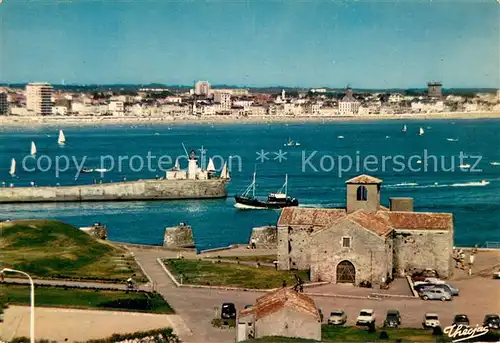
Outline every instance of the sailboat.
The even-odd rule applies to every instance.
[[[283,145],[286,146],[291,147],[300,146],[300,143],[298,142],[293,141],[289,136],[288,142]]]
[[[224,163],[220,176],[221,180],[222,179],[230,180],[230,175],[227,167],[227,163]]]
[[[63,131],[61,130],[59,130],[58,144],[60,145],[64,145],[66,143],[66,139]]]
[[[405,124],[402,129],[402,132],[406,132],[407,131],[407,127],[406,124]]]
[[[253,176],[253,180],[252,182],[241,195],[234,196],[236,202],[235,207],[241,209],[278,209],[286,207],[295,206],[299,206],[298,199],[288,196],[287,191],[288,178],[286,174],[285,179],[285,183],[279,191],[275,193],[269,193],[267,200],[263,201],[258,199],[255,195],[256,178],[256,174],[254,171]]]
[[[214,173],[216,171],[213,160],[210,157],[209,159],[207,169],[206,169],[208,173]]]
[[[421,136],[424,135],[424,131],[422,127],[420,127],[419,132],[420,137]]]
[[[37,151],[37,149],[35,144],[32,140],[31,145],[31,155],[34,155],[32,156],[36,155]]]
[[[12,158],[11,163],[11,165],[9,173],[11,176],[15,176],[16,168],[16,162],[14,158]]]

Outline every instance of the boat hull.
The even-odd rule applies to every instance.
[[[264,201],[259,200],[255,198],[250,198],[239,196],[235,196],[235,200],[236,202],[235,207],[241,209],[279,209],[287,207],[297,206],[299,205],[298,200],[294,199],[287,199],[283,201],[276,202]]]

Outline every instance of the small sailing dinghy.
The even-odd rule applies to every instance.
[[[16,170],[16,160],[13,158],[12,157],[11,164],[11,165],[9,173],[11,176],[15,176]]]
[[[220,176],[221,180],[222,179],[230,180],[230,175],[228,170],[227,163],[224,163]]]
[[[63,131],[61,130],[59,130],[58,144],[60,145],[64,145],[66,143],[66,139]]]
[[[213,158],[209,158],[208,165],[207,164],[207,169],[206,169],[209,174],[212,174],[216,172],[216,167],[215,169],[214,163],[212,159]]]
[[[421,126],[419,130],[419,134],[420,136],[424,135],[424,130]]]
[[[37,151],[36,145],[35,144],[33,140],[31,143],[31,152],[30,152],[32,156],[36,155]]]
[[[287,188],[288,178],[286,174],[285,178],[285,182],[281,189],[277,192],[268,194],[267,200],[259,200],[255,195],[256,178],[256,174],[254,171],[253,177],[253,181],[241,195],[234,196],[236,203],[234,206],[239,209],[278,209],[286,207],[295,206],[299,206],[298,199],[288,196],[287,192]]]
[[[407,131],[407,127],[406,124],[405,124],[402,129],[402,132],[406,132]]]

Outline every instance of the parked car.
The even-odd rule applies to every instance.
[[[437,327],[440,326],[440,323],[438,314],[434,313],[427,313],[424,315],[424,319],[422,324],[424,329]]]
[[[468,316],[464,314],[456,314],[453,321],[453,325],[463,325],[468,326],[470,325],[469,322]]]
[[[415,286],[414,287],[415,290],[420,293],[427,289],[438,288],[443,289],[448,292],[453,296],[458,296],[459,294],[459,289],[456,288],[448,284],[434,284],[422,283],[424,284],[419,284]]]
[[[499,315],[493,314],[487,314],[484,319],[483,325],[491,329],[499,329],[500,327],[500,319]]]
[[[232,303],[224,303],[222,304],[221,315],[221,319],[236,319],[236,309],[234,304]]]
[[[347,321],[347,317],[344,311],[345,310],[336,310],[331,312],[329,317],[328,320],[328,324],[331,325],[344,325]]]
[[[384,327],[395,328],[399,327],[399,326],[401,323],[401,319],[400,314],[398,310],[388,310],[386,316],[386,318],[384,322]]]
[[[452,300],[452,294],[448,292],[443,289],[437,288],[432,288],[428,289],[424,289],[420,294],[421,298],[424,300],[438,300],[445,301]]]
[[[362,309],[359,314],[356,320],[356,325],[361,326],[363,326],[368,325],[373,323],[374,324],[376,320],[375,311],[372,309]]]
[[[412,280],[415,281],[423,281],[427,278],[439,278],[438,272],[433,269],[427,268],[427,269],[416,271],[412,274]]]

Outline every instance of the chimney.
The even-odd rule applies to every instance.
[[[405,198],[400,197],[396,198],[390,198],[390,211],[392,211],[413,212],[413,198]]]

